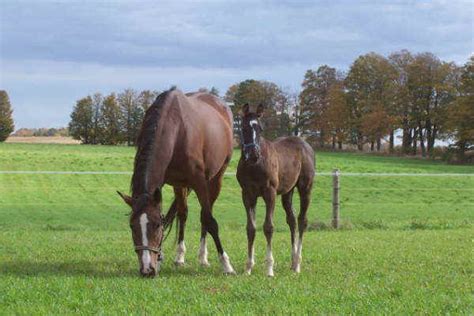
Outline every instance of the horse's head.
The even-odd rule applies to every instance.
[[[249,104],[245,104],[242,109],[242,124],[241,131],[242,133],[241,144],[245,161],[256,163],[259,159],[261,155],[260,148],[260,135],[263,130],[261,125],[259,119],[262,115],[263,111],[263,105],[261,104],[258,106],[256,111],[251,111]]]
[[[134,198],[130,197],[118,192],[123,199],[132,209],[130,217],[130,225],[133,240],[140,266],[140,272],[143,277],[154,277],[159,272],[162,259],[162,253],[161,249],[163,238],[164,222],[161,213],[161,190],[157,189],[153,195],[149,194],[143,194]]]

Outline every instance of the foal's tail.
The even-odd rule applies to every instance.
[[[167,239],[172,229],[174,221],[175,221],[177,213],[177,202],[175,197],[166,215],[164,217],[164,221],[163,219],[164,225],[164,230],[167,230],[166,234],[163,240],[163,241]],[[176,231],[175,244],[177,239],[179,226],[177,223],[176,227]],[[192,190],[188,188],[187,191],[187,195],[189,195],[190,194]]]

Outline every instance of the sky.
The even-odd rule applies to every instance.
[[[445,61],[453,61],[460,65],[464,64],[474,52],[474,4],[471,0],[433,1],[289,1],[42,1],[0,0],[0,88],[8,92],[13,108],[16,127],[58,127],[67,126],[72,109],[78,99],[99,91],[105,94],[127,88],[158,90],[166,89],[174,85],[186,92],[215,85],[223,96],[229,86],[246,79],[268,80],[292,92],[298,92],[306,70],[325,64],[346,71],[358,56],[372,51],[386,56],[392,52],[407,49],[414,53],[430,51]]]

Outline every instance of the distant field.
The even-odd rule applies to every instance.
[[[160,277],[152,280],[138,278],[136,257],[133,252],[126,214],[128,210],[114,190],[128,191],[130,175],[0,174],[0,314],[128,313],[170,313],[175,312],[209,314],[262,313],[289,314],[313,313],[320,314],[354,313],[363,314],[470,314],[474,312],[473,272],[474,177],[419,177],[413,176],[341,177],[341,215],[344,227],[340,232],[328,229],[331,211],[331,177],[317,176],[309,216],[312,230],[306,234],[302,274],[295,276],[289,270],[289,234],[281,204],[277,202],[275,243],[276,277],[272,280],[264,276],[264,238],[261,230],[257,236],[257,268],[252,276],[223,277],[211,242],[209,247],[212,267],[208,269],[200,268],[196,260],[199,233],[198,206],[194,196],[190,200],[190,213],[186,235],[188,265],[178,270],[171,264],[174,253],[173,237],[165,243],[166,260]],[[43,144],[0,144],[0,171],[131,171],[134,149],[126,147]],[[336,167],[343,172],[384,173],[447,173],[474,174],[474,166],[451,166],[436,162],[359,154],[317,153],[317,172],[329,172]],[[220,225],[223,243],[240,275],[243,270],[246,254],[245,213],[241,202],[239,186],[233,175],[225,178],[222,194],[215,205],[215,215]],[[258,208],[258,226],[262,225],[263,205],[260,201]],[[236,150],[229,172],[233,172],[240,154]],[[168,187],[164,194],[167,206],[172,196]]]
[[[8,143],[25,143],[48,144],[78,144],[81,142],[77,140],[75,140],[71,137],[55,136],[46,137],[40,136],[27,137],[15,136],[11,136],[13,137],[9,137],[6,141]]]

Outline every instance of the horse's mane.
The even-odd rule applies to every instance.
[[[137,140],[137,151],[134,163],[134,172],[132,177],[131,186],[132,196],[136,197],[136,195],[143,193],[149,193],[153,194],[153,192],[147,192],[146,184],[147,180],[147,169],[154,154],[156,134],[157,126],[161,115],[161,111],[166,100],[170,92],[177,88],[173,87],[172,88],[160,94],[146,112]]]

